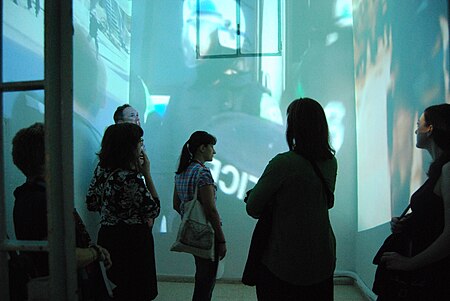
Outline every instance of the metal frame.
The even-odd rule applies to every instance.
[[[44,13],[44,56],[45,72],[43,81],[32,81],[8,83],[3,83],[3,54],[0,58],[0,86],[1,90],[0,101],[0,113],[3,119],[3,93],[8,92],[43,89],[45,93],[45,110],[46,154],[47,183],[48,225],[49,232],[48,243],[44,241],[18,241],[6,239],[5,192],[5,174],[3,146],[0,153],[0,294],[0,300],[9,300],[7,251],[18,250],[36,251],[49,250],[50,288],[50,300],[78,301],[75,253],[75,238],[73,218],[73,129],[72,122],[73,118],[72,73],[72,1],[45,0]],[[3,145],[3,121],[0,125],[0,143]],[[0,21],[0,31],[3,32],[3,6]],[[2,40],[0,40],[0,49],[2,49]]]

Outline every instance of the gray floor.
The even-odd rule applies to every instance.
[[[239,283],[228,283],[218,282],[214,290],[212,301],[256,301],[255,287],[249,287]],[[176,282],[158,281],[159,296],[154,301],[187,301],[191,300],[193,289],[193,283],[185,282]],[[343,284],[335,285],[335,301],[368,301],[360,291],[359,288],[351,284]]]

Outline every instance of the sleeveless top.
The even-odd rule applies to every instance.
[[[417,255],[430,246],[439,236],[443,232],[444,224],[444,211],[443,198],[433,192],[436,182],[429,179],[411,196],[411,207],[412,213],[407,225],[407,231],[409,232],[412,242],[412,256]],[[450,300],[450,255],[440,260],[416,271],[429,283],[425,291],[426,300]]]
[[[444,212],[443,199],[433,192],[436,182],[429,179],[411,196],[411,208],[412,212],[409,231],[411,231],[413,242],[413,247],[412,252],[413,256],[421,252],[433,243],[442,232],[444,225]]]

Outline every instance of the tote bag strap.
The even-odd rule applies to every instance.
[[[183,216],[187,214],[189,215],[192,210],[193,206],[195,202],[198,202],[198,181],[200,177],[200,174],[199,174],[194,182],[195,187],[194,192],[194,193],[191,200],[182,202],[183,210]],[[193,203],[189,205],[191,206],[186,206],[187,202],[188,203],[191,202]],[[185,208],[189,209],[187,210],[189,211],[185,211]],[[203,204],[202,205],[203,207]]]
[[[200,173],[197,177],[196,181],[194,182],[195,184],[195,188],[193,196],[193,198],[189,201],[188,201],[184,203],[193,202],[191,206],[189,206],[189,212],[184,212],[184,215],[188,214],[189,215],[192,210],[194,206],[193,206],[195,202],[199,202],[198,199],[198,182],[200,177]],[[204,205],[200,203],[202,206]],[[184,207],[184,204],[183,205]]]

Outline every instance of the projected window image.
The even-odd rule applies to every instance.
[[[253,187],[268,160],[277,153],[286,149],[282,116],[279,103],[282,86],[282,57],[258,58],[239,57],[223,58],[202,58],[198,56],[236,54],[237,47],[245,48],[250,40],[242,37],[238,44],[236,35],[237,11],[239,15],[241,37],[256,35],[247,24],[249,14],[255,13],[255,3],[238,5],[234,0],[222,1],[188,1],[141,5],[142,11],[149,7],[163,11],[177,10],[183,13],[164,18],[158,18],[159,25],[143,23],[144,32],[136,28],[132,36],[140,35],[142,49],[134,49],[146,55],[145,64],[132,65],[132,72],[144,81],[131,88],[147,99],[144,129],[150,155],[153,159],[152,168],[158,182],[162,183],[160,194],[170,201],[173,191],[173,177],[181,147],[193,131],[202,129],[212,133],[219,139],[216,147],[217,155],[210,167],[217,184],[220,202],[224,209],[223,218],[236,214],[244,219],[245,211],[235,212],[229,206],[241,205],[246,191]],[[180,217],[173,211],[171,202],[163,203],[162,213],[163,217],[155,227],[162,232],[174,232]],[[153,47],[153,40],[160,40],[165,45],[160,48]],[[249,152],[257,150],[250,157]],[[268,17],[265,22],[273,22]],[[163,49],[171,49],[169,54]],[[145,94],[146,89],[151,96]]]

